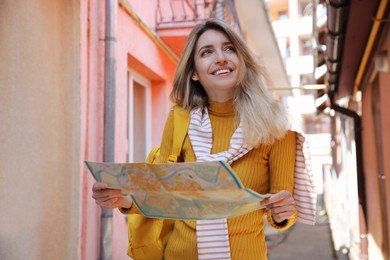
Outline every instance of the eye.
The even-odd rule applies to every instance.
[[[204,56],[209,54],[213,52],[212,51],[211,49],[205,49],[201,52],[201,56]]]
[[[225,47],[224,50],[230,52],[236,52],[236,50],[233,45],[229,45]]]

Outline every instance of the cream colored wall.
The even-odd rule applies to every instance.
[[[0,259],[51,259],[78,259],[78,243],[80,208],[80,159],[80,113],[79,109],[80,83],[80,38],[79,4],[77,0],[59,0],[21,1],[1,0],[0,7],[0,224]]]

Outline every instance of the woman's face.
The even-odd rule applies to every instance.
[[[195,48],[194,58],[195,66],[195,72],[191,79],[200,82],[208,95],[209,101],[224,102],[233,98],[235,89],[238,81],[238,73],[240,62],[235,48],[225,34],[219,31],[211,29],[203,33],[199,38]]]

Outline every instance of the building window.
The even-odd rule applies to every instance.
[[[151,145],[151,93],[151,82],[134,71],[129,70],[128,79],[128,115],[127,148],[127,160],[130,162],[144,162]]]
[[[288,19],[287,11],[286,11],[282,10],[284,11],[279,11],[278,14],[278,20],[284,20]]]
[[[310,38],[301,38],[300,41],[300,54],[301,56],[306,55],[313,55],[312,49],[312,45],[311,40]]]
[[[300,81],[301,85],[303,85],[312,84],[313,80],[313,75],[311,74],[301,74],[300,77]],[[310,89],[309,92],[311,91]]]

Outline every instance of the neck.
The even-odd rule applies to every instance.
[[[216,102],[223,103],[233,99],[234,95],[234,91],[227,90],[227,91],[218,92],[208,93],[208,98],[210,102]]]

